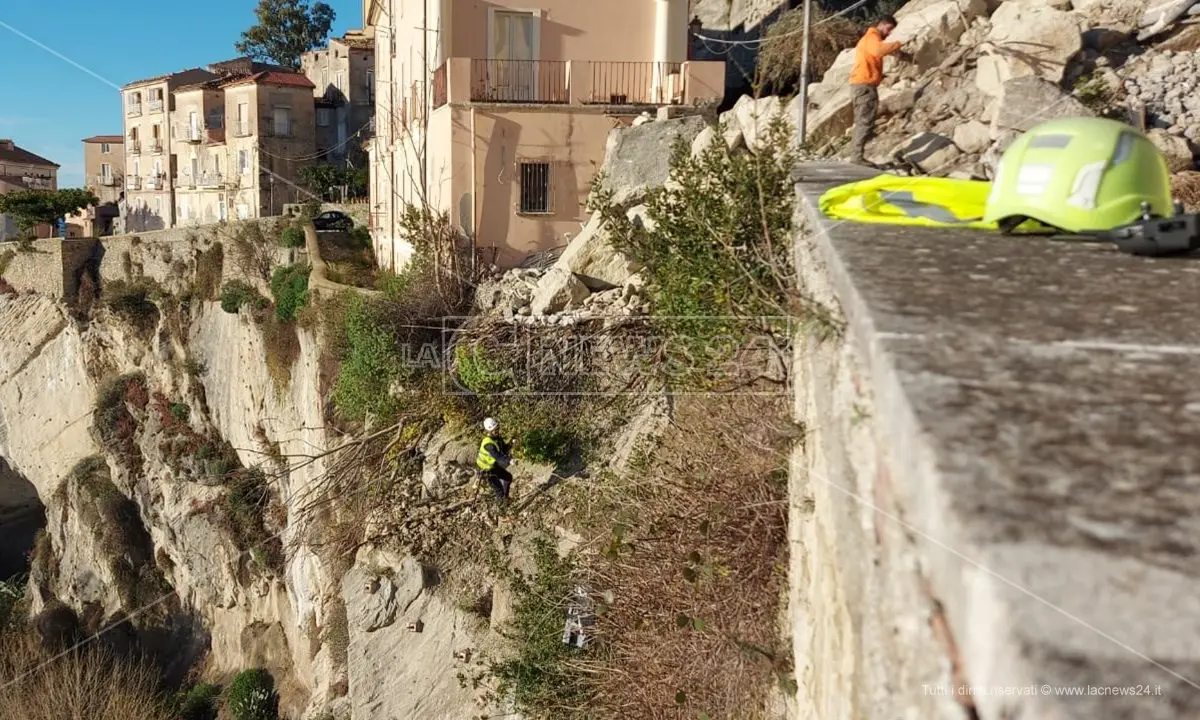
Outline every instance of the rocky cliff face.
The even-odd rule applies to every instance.
[[[75,612],[84,631],[140,640],[176,679],[197,660],[210,677],[223,678],[250,667],[268,667],[277,678],[288,716],[356,708],[356,717],[416,717],[421,707],[437,707],[444,717],[461,717],[473,708],[474,694],[456,685],[452,662],[397,671],[398,663],[412,651],[449,659],[467,638],[468,614],[429,595],[421,567],[405,556],[367,554],[334,567],[298,536],[294,519],[307,493],[327,470],[322,452],[339,442],[326,430],[316,334],[300,328],[294,360],[282,384],[271,374],[262,332],[246,314],[226,314],[214,303],[199,303],[194,316],[157,317],[149,328],[137,328],[105,309],[82,324],[62,304],[41,295],[0,295],[0,376],[0,452],[5,545],[29,544],[43,506],[47,524],[35,550],[30,585],[34,612],[64,605]],[[391,577],[384,591],[361,581],[365,573]],[[405,624],[421,618],[427,630],[414,637]]]

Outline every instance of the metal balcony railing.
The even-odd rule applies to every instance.
[[[683,63],[605,61],[592,63],[591,94],[582,101],[587,104],[626,105],[640,105],[645,104],[658,105],[672,103],[682,92],[682,82],[678,80],[672,82],[671,77],[681,78]],[[678,86],[677,91],[673,84]]]
[[[154,113],[163,111],[164,103],[162,99],[150,99],[148,103],[149,112]]]
[[[196,182],[191,175],[180,175],[175,177],[174,186],[178,188],[193,188],[196,186]]]
[[[471,62],[471,87],[470,100],[476,102],[548,104],[565,104],[569,102],[567,61],[511,60],[482,60],[476,59]]]
[[[164,182],[163,176],[157,175],[152,175],[146,178],[146,188],[153,190],[160,190],[163,188]]]
[[[221,187],[224,183],[224,177],[222,173],[213,171],[209,171],[201,174],[197,181],[198,186],[208,188]]]
[[[128,104],[126,111],[127,116],[131,117],[138,116],[142,115],[143,107],[141,103]]]
[[[95,181],[97,185],[108,187],[116,186],[116,180],[115,176],[111,175],[100,174],[100,175],[95,176]]]
[[[142,186],[142,179],[138,176],[128,176],[126,179],[126,187],[130,190],[140,190]]]
[[[241,138],[250,136],[252,132],[251,124],[248,120],[234,121],[230,127],[233,137],[237,137]]]
[[[448,102],[447,64],[444,63],[434,71],[432,78],[432,85],[431,92],[433,110],[443,106]]]
[[[139,140],[133,139],[129,139],[126,143],[127,152],[132,155],[139,155],[141,152],[141,145]]]
[[[161,138],[151,138],[147,143],[148,152],[153,153],[161,153],[163,150],[163,143]]]

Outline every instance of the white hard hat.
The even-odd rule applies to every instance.
[[[496,419],[491,417],[487,417],[483,422],[483,426],[485,430],[489,432],[494,431],[499,427],[499,423]]]

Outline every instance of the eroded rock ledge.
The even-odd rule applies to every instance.
[[[861,176],[846,166],[803,165],[797,171],[798,219],[808,227],[796,244],[800,280],[812,295],[837,306],[847,322],[842,340],[799,339],[796,359],[797,413],[810,432],[794,457],[792,476],[792,615],[799,687],[797,717],[831,720],[884,717],[977,718],[1178,718],[1200,711],[1200,602],[1198,592],[1200,531],[1200,328],[1193,309],[1200,304],[1200,261],[1137,259],[1100,246],[1003,237],[996,234],[841,223],[820,216],[816,201],[826,188]],[[974,698],[941,694],[960,684],[975,688]]]

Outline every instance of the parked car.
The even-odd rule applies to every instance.
[[[354,222],[352,218],[343,212],[337,211],[327,211],[313,218],[313,223],[316,230],[321,231],[335,231],[348,232],[354,227]]]

